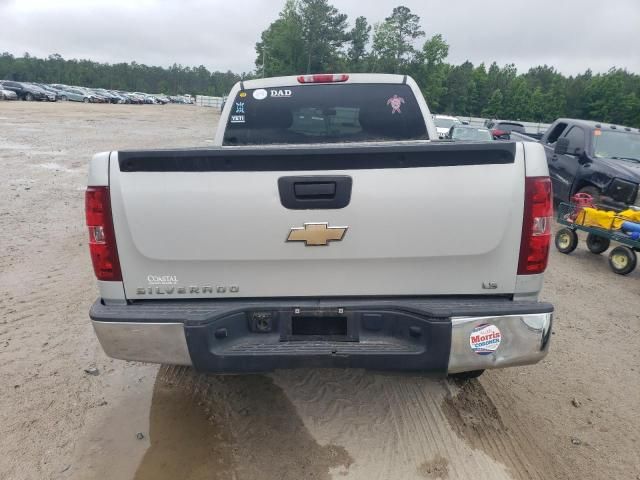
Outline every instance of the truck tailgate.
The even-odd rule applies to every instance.
[[[244,148],[149,152],[113,152],[110,157],[110,188],[113,219],[127,299],[241,297],[276,297],[511,294],[515,289],[523,215],[525,167],[523,146],[515,143],[460,144],[415,142],[399,144]],[[347,204],[306,208],[304,202],[292,209],[283,205],[283,187],[300,184],[320,185],[320,190],[308,189],[309,200],[326,200],[332,196],[332,183],[341,178],[350,178]],[[318,239],[305,233],[310,229],[321,228],[320,242],[327,245],[310,245]],[[324,230],[342,226],[333,237]]]

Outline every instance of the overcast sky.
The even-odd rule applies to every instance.
[[[64,58],[85,58],[108,62],[135,61],[146,64],[167,66],[176,63],[193,66],[202,64],[213,70],[249,71],[254,68],[255,44],[260,34],[278,15],[285,0],[0,0],[0,50],[20,55],[26,50],[37,57],[59,52]],[[468,59],[475,64],[482,62],[515,63],[520,72],[539,64],[552,65],[565,74],[574,74],[590,68],[601,73],[614,66],[640,73],[640,0],[537,0],[533,1],[475,0],[333,0],[332,4],[348,15],[351,23],[359,15],[365,16],[372,24],[383,20],[396,5],[403,4],[419,15],[427,35],[442,33],[450,45],[449,62],[458,64]]]

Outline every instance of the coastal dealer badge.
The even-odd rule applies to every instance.
[[[501,342],[501,332],[495,325],[485,324],[481,324],[474,328],[470,335],[470,348],[476,353],[480,355],[488,355],[495,352],[498,348]]]

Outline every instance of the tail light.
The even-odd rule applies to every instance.
[[[122,277],[117,250],[111,210],[109,188],[104,186],[92,186],[87,188],[85,196],[85,204],[86,222],[89,232],[89,247],[95,274],[98,280],[107,281],[121,281]]]
[[[508,133],[510,133],[509,132],[497,129],[492,130],[493,137],[499,137],[504,135]]]
[[[301,75],[297,77],[298,83],[327,83],[344,82],[349,79],[349,74],[316,74],[314,75]]]
[[[538,274],[544,272],[547,266],[551,235],[551,224],[553,212],[551,181],[549,177],[525,177],[525,201],[521,241],[518,271],[518,275]]]

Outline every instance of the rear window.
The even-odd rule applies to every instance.
[[[455,140],[476,141],[491,141],[494,139],[488,129],[481,128],[454,127],[451,135],[451,139]]]
[[[520,133],[525,133],[525,129],[523,125],[515,123],[503,122],[501,122],[497,124],[495,128],[501,130],[513,132],[514,131]]]
[[[322,84],[246,90],[239,92],[232,104],[222,144],[230,145],[291,144],[426,139],[428,139],[425,122],[415,97],[408,85],[394,84]]]

